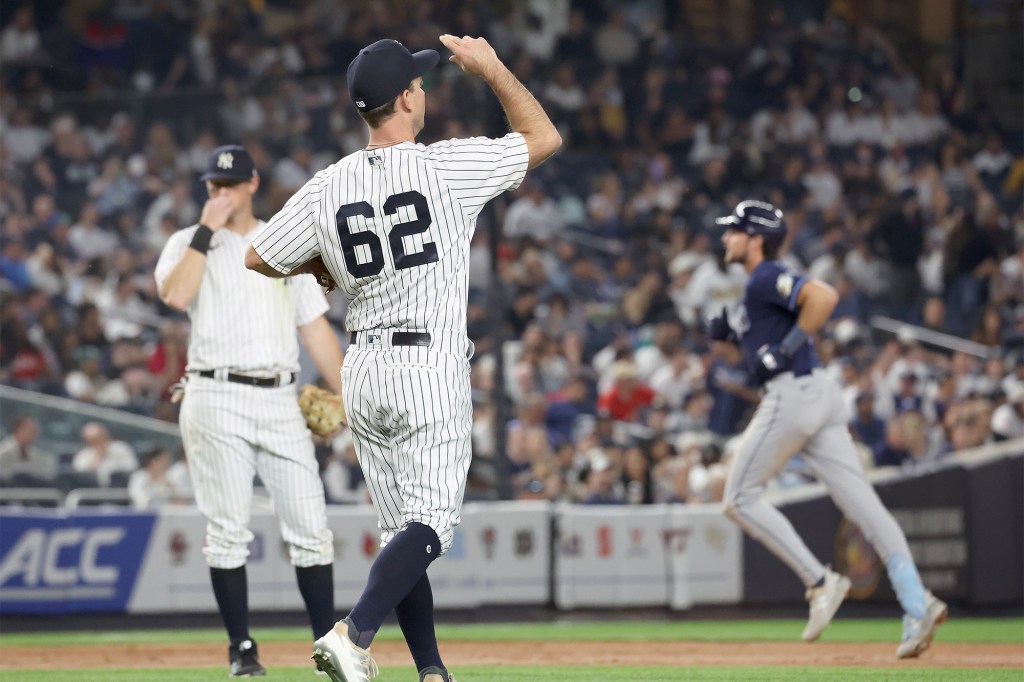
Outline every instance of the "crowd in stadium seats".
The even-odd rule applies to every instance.
[[[759,396],[735,347],[707,342],[701,320],[739,298],[746,275],[723,264],[714,219],[748,196],[769,200],[784,210],[789,228],[785,260],[836,287],[842,299],[819,344],[820,355],[845,386],[853,433],[869,466],[917,466],[992,440],[1024,436],[1024,167],[1018,118],[1009,129],[984,102],[971,102],[952,65],[914,70],[880,29],[830,13],[797,22],[778,7],[762,7],[764,26],[751,43],[698,42],[679,2],[547,2],[499,3],[375,2],[354,10],[321,0],[298,3],[47,3],[6,10],[0,36],[0,289],[0,382],[175,422],[169,389],[186,367],[188,325],[159,302],[151,271],[168,234],[195,221],[205,196],[197,175],[214,145],[245,143],[263,177],[256,213],[266,218],[316,171],[365,144],[365,130],[344,91],[344,68],[360,47],[386,34],[414,47],[436,46],[439,33],[483,34],[546,107],[565,140],[564,150],[498,205],[497,264],[492,271],[483,220],[471,251],[469,329],[477,349],[472,378],[476,400],[471,495],[486,495],[497,484],[496,437],[502,429],[517,498],[572,499],[587,503],[699,502],[720,500],[729,454]],[[501,112],[482,84],[447,65],[428,77],[427,125],[420,140],[500,132]],[[358,467],[344,435],[322,450],[325,484],[334,501],[360,500]],[[897,335],[878,332],[868,322],[877,314],[973,342],[953,352],[908,329]],[[25,420],[11,421],[1,461],[29,460]],[[166,479],[167,453],[153,453],[131,479]],[[798,457],[779,475],[779,485],[798,484],[809,477]],[[507,386],[508,411],[493,403],[495,382]],[[94,431],[82,436],[84,449],[103,437]],[[335,300],[334,321],[341,327],[344,303]]]

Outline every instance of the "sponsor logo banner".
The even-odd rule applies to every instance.
[[[45,514],[0,514],[0,614],[52,614],[95,611],[124,611],[131,595],[152,531],[155,517],[151,514],[107,515],[49,513]]]

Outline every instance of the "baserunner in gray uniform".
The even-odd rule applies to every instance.
[[[833,617],[850,589],[851,581],[825,567],[809,550],[785,516],[761,497],[765,486],[791,456],[802,451],[811,470],[826,487],[839,509],[858,526],[884,560],[891,581],[904,613],[902,640],[896,652],[899,658],[916,657],[929,647],[937,627],[947,618],[947,605],[925,590],[903,533],[866,478],[847,428],[847,417],[839,385],[822,370],[810,337],[828,320],[838,300],[835,290],[821,281],[793,273],[775,259],[787,231],[781,210],[761,201],[743,201],[730,216],[717,220],[727,228],[723,237],[727,262],[741,263],[750,275],[739,311],[725,311],[708,322],[709,337],[717,341],[738,341],[750,371],[764,387],[764,397],[742,437],[725,489],[725,514],[792,568],[806,585],[811,617],[801,637],[806,641],[815,641]]]

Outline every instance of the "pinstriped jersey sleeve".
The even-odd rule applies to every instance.
[[[283,208],[269,220],[253,239],[252,244],[257,254],[269,265],[283,274],[287,274],[320,253],[316,233],[316,217],[315,208],[318,201],[320,174],[311,179],[290,198]]]
[[[426,157],[437,173],[446,183],[469,217],[476,217],[487,202],[502,192],[516,189],[522,182],[528,167],[529,153],[524,137],[519,133],[511,133],[501,138],[479,137],[441,141],[426,147]]]
[[[290,290],[295,306],[295,327],[301,327],[311,322],[328,311],[329,306],[323,291],[313,275],[307,274],[292,276]]]
[[[175,232],[167,241],[159,257],[155,268],[154,275],[158,289],[162,286],[173,269],[183,257],[198,226],[193,226]]]

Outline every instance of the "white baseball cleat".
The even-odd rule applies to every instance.
[[[823,630],[828,626],[851,588],[852,583],[848,578],[826,568],[824,584],[819,587],[807,588],[806,597],[810,605],[809,620],[802,634],[802,640],[809,642],[817,641]]]
[[[368,682],[379,674],[379,670],[368,649],[358,648],[348,636],[348,624],[344,621],[339,621],[331,631],[314,642],[313,658],[318,670],[327,674],[333,682]]]
[[[897,658],[915,658],[929,648],[937,629],[948,617],[948,606],[929,592],[926,596],[926,609],[924,617],[919,620],[914,618],[908,614],[904,615],[902,640],[896,651]]]

